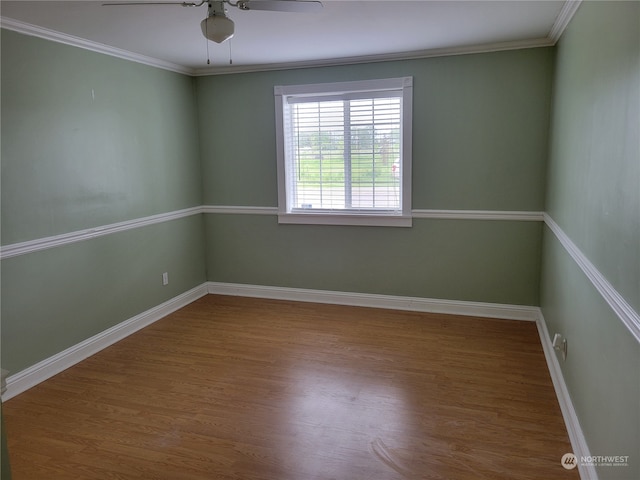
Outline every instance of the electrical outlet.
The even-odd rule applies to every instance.
[[[168,285],[169,281],[168,274],[168,272],[164,272],[162,275],[162,285],[164,286]]]
[[[555,350],[561,352],[563,360],[566,360],[568,350],[567,339],[560,334],[556,333],[553,338],[552,345]]]

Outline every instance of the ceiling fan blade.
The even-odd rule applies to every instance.
[[[200,6],[204,4],[204,2],[197,3],[193,2],[148,2],[142,1],[138,2],[134,1],[130,2],[122,1],[124,2],[108,2],[102,3],[102,6],[124,6],[147,5],[178,5],[186,7]]]
[[[324,7],[320,1],[308,0],[239,0],[236,6],[242,10],[284,11],[282,12],[318,12]]]

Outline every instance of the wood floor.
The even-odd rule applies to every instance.
[[[14,480],[85,479],[399,480],[578,479],[578,471],[562,469],[559,458],[571,449],[534,323],[485,319],[209,295],[3,404]]]

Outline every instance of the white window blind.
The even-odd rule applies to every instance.
[[[276,89],[279,125],[279,174],[280,188],[281,214],[303,216],[310,214],[388,216],[399,217],[406,213],[408,200],[405,190],[409,184],[405,170],[410,167],[410,146],[406,147],[407,136],[406,112],[406,79],[392,79],[384,85],[384,81],[358,82],[289,88],[292,93]]]

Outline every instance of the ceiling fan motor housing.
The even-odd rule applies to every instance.
[[[226,16],[223,2],[220,1],[216,2],[209,2],[208,17],[201,22],[201,27],[203,35],[208,39],[217,43],[221,43],[230,38],[234,35],[234,22]]]

